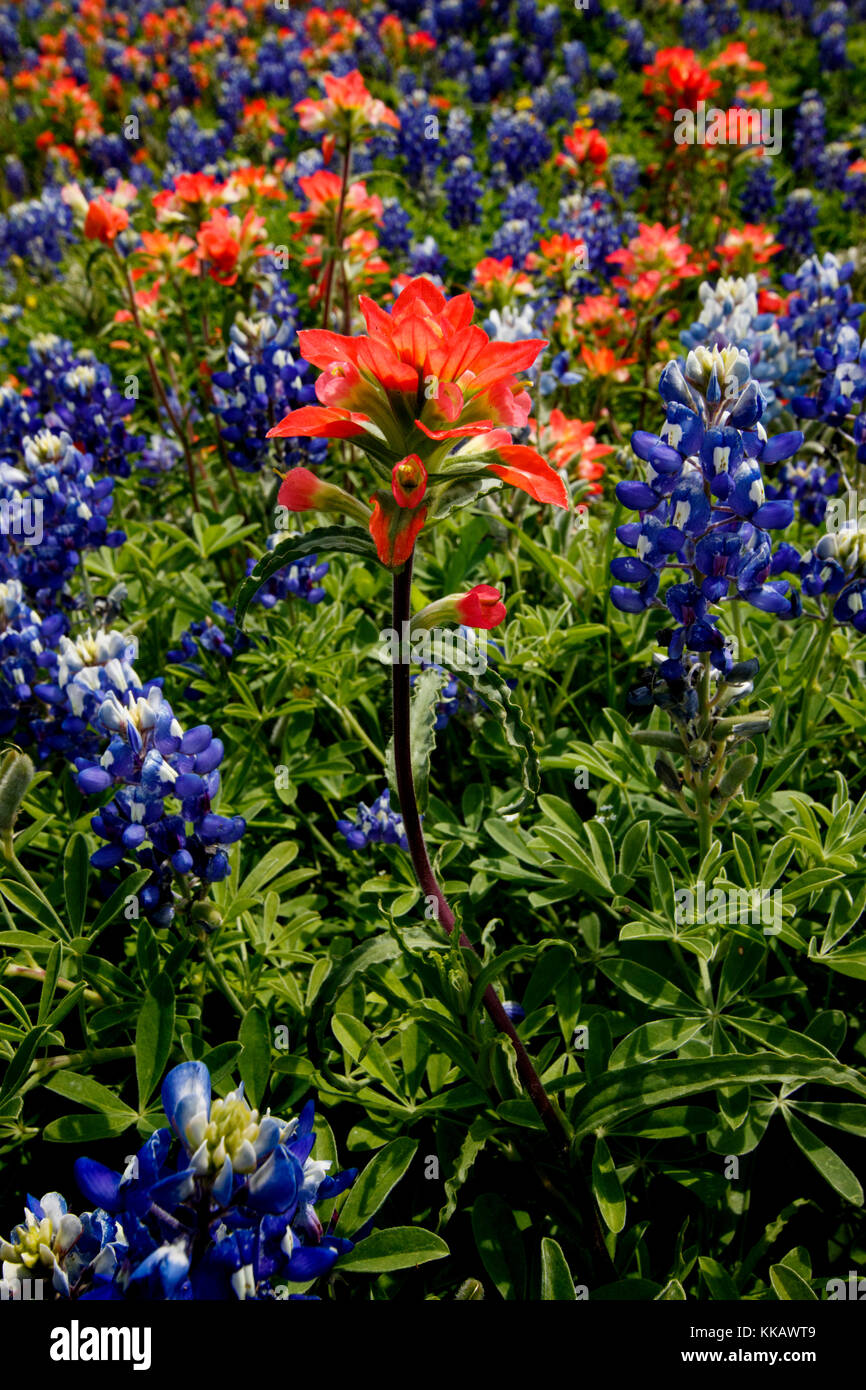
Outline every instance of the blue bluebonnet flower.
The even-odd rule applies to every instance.
[[[848,168],[854,157],[851,144],[845,141],[833,141],[826,145],[817,163],[815,171],[815,181],[818,188],[830,191],[840,191],[844,186]]]
[[[794,121],[792,160],[795,170],[799,173],[814,169],[823,150],[825,142],[825,106],[822,98],[816,90],[810,89],[804,93],[798,106]]]
[[[138,695],[142,687],[133,665],[138,653],[137,640],[122,631],[102,628],[94,632],[90,629],[74,638],[61,633],[53,647],[44,649],[39,662],[46,673],[33,688],[33,694],[49,707],[50,718],[33,720],[40,756],[60,751],[70,759],[77,755],[96,758],[104,741],[104,731],[97,731],[99,709],[110,694],[124,699],[129,691]],[[42,623],[41,632],[46,632],[47,623]]]
[[[0,477],[0,492],[9,503],[29,502],[41,518],[42,540],[38,545],[14,545],[7,536],[0,536],[0,574],[21,579],[43,613],[61,597],[84,549],[105,545],[117,547],[125,540],[124,532],[108,530],[108,519],[112,510],[114,481],[111,477],[94,478],[92,457],[75,448],[69,435],[44,429],[20,440],[24,466]]]
[[[625,201],[631,198],[636,190],[640,179],[640,167],[637,160],[631,156],[623,155],[613,155],[608,161],[608,170],[611,180],[612,186],[618,197]]]
[[[383,213],[379,236],[382,246],[392,253],[398,252],[408,254],[411,238],[411,218],[395,197],[383,199]]]
[[[9,154],[4,158],[3,169],[5,181],[13,200],[18,200],[22,199],[27,187],[26,173],[20,160],[15,154]]]
[[[828,475],[821,463],[793,459],[782,464],[774,478],[766,484],[767,497],[771,499],[784,498],[794,501],[802,520],[817,526],[822,524],[826,515],[828,500],[838,492],[840,476],[838,471]]]
[[[513,1000],[505,1000],[502,1004],[503,1010],[512,1023],[518,1024],[526,1018],[526,1012],[522,1005],[518,1002]]]
[[[748,351],[752,378],[760,384],[764,400],[763,420],[770,421],[782,409],[778,397],[787,398],[800,382],[809,365],[809,357],[780,327],[775,314],[758,312],[758,281],[754,273],[744,277],[723,277],[714,283],[702,282],[699,291],[701,310],[698,320],[680,334],[681,342],[689,349],[702,345],[720,347],[732,346]]]
[[[571,367],[571,360],[567,350],[563,350],[553,356],[548,366],[541,370],[539,377],[539,389],[542,396],[549,396],[561,386],[567,387],[578,384],[583,378],[583,373],[575,370]]]
[[[792,410],[799,417],[823,420],[839,427],[861,418],[866,400],[866,339],[861,343],[857,329],[847,322],[839,327],[831,340],[826,334],[822,344],[815,349],[814,358],[822,377],[816,395],[798,395],[792,402]],[[863,437],[862,428],[858,426],[853,437],[858,445],[858,461],[866,461],[866,441]]]
[[[81,1156],[74,1164],[77,1184],[96,1210],[75,1216],[58,1193],[28,1199],[24,1221],[0,1247],[6,1287],[24,1278],[50,1277],[56,1296],[87,1300],[262,1300],[280,1297],[280,1285],[305,1284],[328,1272],[353,1243],[324,1230],[316,1210],[317,1203],[336,1197],[356,1179],[354,1168],[331,1177],[331,1161],[312,1159],[314,1103],[309,1101],[298,1118],[285,1121],[250,1108],[241,1086],[223,1098],[212,1098],[210,1074],[202,1062],[184,1062],[167,1073],[161,1097],[170,1126],[152,1133],[120,1173],[95,1160]]]
[[[62,632],[64,619],[57,613],[43,621],[40,614],[27,603],[20,580],[12,578],[0,582],[0,735],[9,736],[20,725],[19,739],[24,742],[28,723],[32,725],[34,688],[40,680],[47,654]]]
[[[572,125],[576,117],[576,101],[572,82],[565,74],[555,76],[548,84],[536,87],[532,95],[532,110],[547,128],[560,121]]]
[[[776,208],[775,176],[770,159],[762,158],[755,161],[740,195],[739,202],[741,214],[746,223],[760,223]]]
[[[111,1278],[117,1267],[118,1254],[125,1244],[122,1232],[105,1211],[98,1211],[78,1216],[68,1211],[66,1200],[57,1192],[48,1192],[40,1200],[28,1195],[24,1211],[24,1222],[13,1229],[8,1240],[0,1240],[0,1257],[2,1261],[2,1279],[9,1296],[14,1300],[21,1295],[15,1291],[24,1280],[49,1282],[58,1297],[69,1297],[73,1288],[94,1278]]]
[[[497,227],[490,245],[490,255],[498,260],[510,256],[515,266],[520,267],[536,243],[537,238],[532,226],[527,220],[516,218],[505,222]]]
[[[841,0],[835,0],[814,18],[812,24],[812,32],[820,37],[818,60],[822,69],[829,72],[850,66],[846,46],[847,40],[848,6]]]
[[[843,185],[845,196],[842,207],[846,211],[855,212],[861,215],[866,214],[866,163],[862,159],[857,161],[847,170]]]
[[[445,137],[446,156],[448,164],[452,166],[459,157],[474,157],[475,150],[471,119],[468,113],[460,106],[451,108],[448,114]]]
[[[653,62],[656,50],[654,43],[647,41],[643,26],[639,20],[634,19],[627,22],[622,31],[622,35],[627,41],[627,60],[631,68],[636,71],[640,71],[642,67]]]
[[[231,127],[224,123],[216,130],[204,130],[198,123],[190,110],[182,106],[171,115],[166,136],[166,141],[171,158],[166,170],[168,177],[183,171],[207,171],[208,167],[213,168],[229,148],[233,134]],[[197,90],[190,95],[194,101],[198,95]],[[180,70],[176,68],[174,76],[180,76]]]
[[[194,676],[204,678],[209,674],[206,663],[211,656],[223,670],[230,663],[237,652],[247,650],[250,644],[249,638],[235,626],[235,611],[219,601],[214,599],[211,606],[211,614],[202,619],[192,621],[177,639],[180,646],[167,652],[167,660],[177,665]],[[201,692],[194,687],[187,687],[184,692],[185,697],[193,702],[202,698]]]
[[[440,251],[433,235],[429,235],[421,241],[413,242],[410,246],[409,261],[409,272],[413,277],[420,276],[426,276],[438,283],[442,283],[441,277],[445,274],[447,267],[447,258]]]
[[[537,190],[531,183],[525,181],[516,185],[506,194],[500,206],[499,214],[502,224],[515,219],[527,222],[535,235],[541,231],[543,222],[543,210]]]
[[[45,278],[55,278],[66,247],[75,237],[72,211],[62,200],[58,188],[46,187],[40,198],[13,204],[0,219],[0,265],[7,265],[11,256],[16,256],[25,262],[30,270]]]
[[[408,851],[408,844],[401,815],[390,809],[390,791],[386,788],[369,808],[364,802],[359,803],[353,820],[342,818],[337,820],[336,828],[344,836],[347,848],[354,850],[362,849],[373,843],[395,844]]]
[[[589,115],[592,125],[601,130],[605,130],[619,119],[622,113],[622,100],[616,92],[601,88],[591,90],[588,97]]]
[[[111,370],[88,353],[79,353],[75,362],[55,383],[55,394],[45,415],[45,422],[50,428],[65,430],[74,440],[78,449],[92,457],[94,468],[100,472],[125,477],[131,473],[131,460],[145,444],[144,436],[130,434],[126,423],[136,404],[135,398],[126,398],[114,387]]]
[[[211,808],[220,786],[219,766],[225,753],[221,739],[215,738],[209,725],[201,724],[184,732],[160,689],[161,682],[147,681],[138,693],[127,691],[123,701],[111,690],[96,715],[96,726],[110,740],[99,758],[75,757],[78,789],[90,795],[114,788],[114,797],[91,818],[92,829],[106,844],[90,857],[95,868],[112,870],[127,856],[134,860],[138,850],[147,851],[138,861],[154,875],[139,896],[146,914],[164,926],[175,916],[168,875],[172,873],[207,883],[222,881],[231,870],[225,848],[241,838],[246,828],[243,817],[217,815]],[[168,798],[179,803],[179,813],[166,806]]]
[[[168,435],[153,433],[142,447],[136,465],[141,472],[141,482],[147,486],[156,486],[164,474],[173,471],[182,457],[182,448],[179,442]]]
[[[488,125],[487,136],[489,146],[504,164],[510,182],[516,183],[541,167],[551,154],[551,142],[541,123],[532,112],[522,110],[515,112],[502,111],[494,113]]]
[[[395,134],[400,153],[403,158],[406,175],[412,183],[417,184],[426,178],[430,178],[443,158],[443,145],[439,137],[439,112],[423,89],[415,88],[400,105],[400,129]]]
[[[570,40],[562,45],[562,56],[566,73],[576,87],[579,87],[590,71],[590,61],[587,49],[583,42],[578,40]]]
[[[481,200],[483,192],[483,183],[470,157],[462,155],[454,159],[450,172],[443,185],[447,200],[446,219],[451,227],[455,229],[468,224],[475,225],[481,220]]]
[[[821,536],[813,548],[800,555],[794,546],[785,546],[778,560],[779,571],[794,574],[799,580],[803,597],[816,600],[820,615],[825,619],[831,613],[834,620],[841,625],[852,625],[858,633],[866,633],[866,535],[855,518]]]
[[[589,271],[610,278],[615,272],[615,267],[606,262],[608,255],[621,248],[630,237],[637,235],[638,227],[637,219],[630,211],[620,212],[613,197],[606,189],[594,188],[591,192],[571,194],[559,200],[557,217],[550,221],[550,230],[563,232],[583,241],[586,247],[586,264]],[[587,279],[585,283],[588,292],[597,293],[592,281]],[[579,283],[576,289],[580,290],[584,287]]]
[[[779,239],[792,255],[809,255],[814,249],[813,231],[818,222],[818,212],[813,195],[809,189],[800,188],[793,191],[787,198],[779,218],[778,229]]]
[[[220,433],[228,445],[228,455],[232,463],[242,471],[253,472],[272,463],[273,447],[266,438],[268,431],[283,412],[315,401],[315,388],[308,363],[289,348],[296,338],[296,323],[290,305],[283,304],[273,313],[239,314],[231,328],[226,368],[212,374],[215,408],[225,422]],[[278,452],[282,467],[321,462],[326,452],[326,441],[280,441]]]
[[[329,562],[318,562],[317,556],[313,554],[284,567],[262,585],[252,601],[270,609],[287,597],[299,598],[311,604],[318,604],[326,595],[319,582],[329,570]],[[270,551],[286,536],[280,533],[274,533],[268,537],[267,547]],[[247,574],[251,573],[256,562],[251,558],[247,563]]]
[[[684,364],[671,360],[662,373],[658,389],[666,407],[666,421],[659,436],[639,429],[632,437],[633,450],[646,463],[645,479],[619,482],[615,492],[621,504],[640,513],[640,520],[618,527],[617,536],[636,554],[611,561],[611,573],[620,582],[611,589],[612,604],[626,613],[667,607],[675,626],[662,635],[669,657],[661,675],[681,677],[682,652],[709,653],[711,665],[724,673],[734,663],[729,642],[718,629],[718,604],[743,599],[761,610],[787,617],[795,611],[787,580],[771,579],[772,547],[768,531],[787,528],[793,518],[793,503],[787,499],[767,500],[760,466],[790,458],[804,441],[800,430],[768,437],[761,423],[764,403],[760,388],[751,376],[748,354],[743,349],[698,347],[690,352]],[[686,572],[686,579],[660,592],[661,576],[669,570]]]
[[[853,261],[841,262],[833,253],[825,253],[820,259],[815,255],[805,260],[794,274],[783,274],[780,281],[789,294],[786,314],[779,318],[779,327],[799,344],[809,355],[819,343],[833,336],[842,323],[857,324],[866,304],[854,301],[849,282],[855,270]]]

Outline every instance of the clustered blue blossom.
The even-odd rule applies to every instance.
[[[481,200],[483,193],[483,183],[469,155],[460,155],[453,162],[450,172],[443,185],[447,198],[446,217],[450,226],[455,229],[468,224],[477,224],[481,217]]]
[[[256,472],[273,461],[273,446],[266,438],[269,429],[285,412],[316,401],[314,375],[306,361],[290,350],[296,336],[295,296],[288,293],[281,281],[276,281],[262,311],[249,315],[239,314],[230,329],[226,368],[212,374],[215,407],[224,422],[221,432],[231,463],[245,472]],[[282,467],[321,462],[327,451],[326,440],[279,441],[279,459]]]
[[[314,1159],[314,1100],[305,1105],[299,1117],[286,1121],[249,1107],[242,1084],[223,1098],[213,1097],[210,1074],[204,1062],[187,1061],[171,1069],[162,1086],[162,1103],[171,1128],[159,1128],[143,1143],[121,1174],[86,1156],[75,1160],[76,1181],[94,1210],[75,1216],[58,1192],[27,1200],[24,1220],[0,1246],[3,1280],[13,1299],[21,1280],[42,1278],[59,1298],[102,1301],[135,1300],[264,1300],[310,1296],[286,1291],[327,1274],[354,1243],[324,1228],[315,1206],[346,1191],[357,1175],[353,1168],[331,1177],[331,1161]]]
[[[648,608],[667,609],[675,624],[660,636],[668,654],[661,675],[682,680],[682,653],[708,653],[711,665],[724,674],[734,665],[731,642],[718,628],[718,605],[739,600],[780,616],[796,615],[799,599],[787,580],[773,579],[773,552],[769,531],[785,529],[793,520],[793,503],[787,499],[767,500],[761,466],[792,457],[804,441],[800,430],[768,437],[761,421],[764,403],[759,384],[752,379],[748,354],[744,349],[701,347],[690,351],[685,363],[670,361],[662,373],[658,389],[666,407],[666,421],[659,436],[640,429],[632,436],[632,448],[645,465],[645,481],[629,480],[618,483],[615,495],[625,507],[639,512],[640,520],[618,527],[617,537],[636,554],[612,560],[612,603],[623,612],[641,612]],[[661,591],[662,574],[679,570],[687,577]]]
[[[12,204],[0,219],[0,266],[8,268],[11,257],[15,257],[24,262],[30,271],[46,278],[56,278],[67,245],[75,239],[71,209],[64,203],[57,188],[48,186],[40,197]],[[6,177],[8,183],[10,170],[7,165]]]
[[[793,191],[787,198],[779,218],[778,229],[779,239],[792,255],[809,255],[814,249],[813,231],[819,220],[818,210],[811,189],[800,188]]]
[[[721,347],[732,346],[748,351],[752,378],[760,384],[765,404],[762,418],[767,421],[774,418],[781,408],[778,396],[786,397],[799,383],[809,366],[809,358],[779,325],[776,315],[770,312],[759,313],[758,304],[759,285],[755,274],[744,277],[721,278],[713,284],[705,281],[699,288],[701,310],[698,319],[679,335],[687,350],[703,345]]]
[[[159,925],[169,925],[176,912],[172,875],[191,876],[203,885],[224,880],[231,871],[226,848],[241,838],[246,827],[243,817],[219,815],[212,808],[220,786],[219,768],[225,749],[208,724],[200,724],[184,732],[162,692],[161,681],[148,681],[128,688],[121,697],[112,688],[100,706],[93,723],[110,741],[98,758],[76,757],[77,785],[84,794],[100,794],[111,788],[114,797],[91,818],[92,829],[106,843],[90,857],[94,867],[104,870],[116,868],[127,856],[152,873],[139,896],[143,911]],[[167,800],[180,804],[178,811],[166,805]]]
[[[336,821],[336,828],[344,836],[347,848],[354,850],[365,849],[369,844],[380,843],[397,846],[408,851],[408,844],[401,815],[390,809],[390,791],[386,788],[370,807],[360,801],[355,813],[355,819],[341,818]]]
[[[137,388],[133,382],[134,395],[124,396],[115,387],[110,368],[87,350],[76,352],[71,343],[50,333],[34,337],[28,346],[28,361],[19,373],[38,401],[46,425],[53,429],[66,431],[80,451],[90,455],[97,471],[127,478],[132,471],[131,460],[145,445],[145,437],[129,433],[126,422],[136,406]]]

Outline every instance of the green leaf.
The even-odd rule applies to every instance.
[[[712,1301],[735,1301],[739,1299],[739,1294],[736,1286],[728,1273],[721,1264],[709,1257],[700,1256],[698,1262],[699,1268],[707,1285]]]
[[[363,1022],[348,1014],[336,1014],[331,1022],[332,1031],[351,1059],[376,1079],[382,1082],[397,1098],[402,1095],[398,1079],[381,1045]]]
[[[624,835],[620,849],[618,864],[618,871],[621,876],[630,880],[645,851],[649,829],[649,820],[641,820],[632,824]]]
[[[526,1264],[523,1243],[511,1206],[496,1194],[483,1194],[477,1198],[472,1207],[472,1227],[477,1249],[487,1272],[503,1299],[520,1302],[525,1296]]]
[[[48,1124],[43,1131],[43,1137],[46,1141],[66,1143],[87,1143],[117,1136],[129,1129],[136,1119],[135,1111],[126,1110],[111,1113],[70,1115],[58,1118]]]
[[[396,1139],[387,1145],[368,1163],[351,1188],[340,1214],[340,1233],[351,1238],[381,1207],[392,1190],[407,1171],[418,1148],[418,1141],[404,1137]]]
[[[415,682],[410,709],[410,742],[413,782],[419,809],[423,812],[427,806],[431,760],[436,744],[436,731],[437,705],[442,688],[447,678],[447,672],[429,667],[419,674]]]
[[[0,882],[0,893],[6,900],[29,918],[48,930],[53,935],[57,935],[68,940],[70,935],[65,925],[51,906],[25,885],[16,883],[7,879]]]
[[[625,1067],[641,1061],[645,1062],[681,1047],[706,1026],[706,1018],[676,1018],[659,1020],[639,1027],[629,1034],[617,1046],[611,1054],[607,1064],[609,1069]]]
[[[626,1205],[624,1193],[609,1149],[604,1139],[600,1137],[596,1140],[592,1164],[592,1185],[594,1194],[605,1223],[614,1234],[621,1232],[626,1223]]]
[[[650,1069],[645,1065],[619,1069],[583,1086],[577,1098],[573,1117],[575,1142],[600,1128],[607,1128],[655,1106],[726,1085],[745,1085],[772,1082],[794,1084],[816,1081],[842,1086],[866,1095],[866,1084],[856,1072],[837,1064],[804,1057],[785,1058],[775,1054],[754,1054],[655,1062]]]
[[[160,1080],[171,1049],[174,1033],[175,1003],[172,985],[165,975],[157,975],[153,980],[138,1016],[135,1037],[135,1062],[140,1112],[144,1111],[155,1087]]]
[[[772,1286],[778,1298],[782,1301],[818,1301],[817,1296],[806,1281],[797,1273],[785,1264],[780,1263],[770,1267],[770,1278]]]
[[[243,1048],[239,1062],[240,1075],[253,1107],[259,1108],[267,1086],[271,1062],[271,1038],[267,1016],[262,1008],[256,1005],[246,1013],[240,1027],[239,1040]]]
[[[563,1253],[557,1242],[551,1238],[546,1237],[541,1240],[541,1301],[575,1301],[575,1290],[574,1281]]]
[[[319,527],[299,535],[288,536],[260,559],[249,576],[242,581],[235,595],[235,621],[237,628],[241,630],[252,599],[266,581],[284,567],[312,554],[339,552],[355,554],[367,558],[377,559],[375,546],[368,532],[357,526]]]
[[[357,1244],[352,1251],[341,1257],[338,1266],[339,1272],[376,1273],[413,1267],[448,1256],[449,1248],[442,1238],[420,1227],[410,1226],[392,1228],[375,1232]]]
[[[9,1063],[0,1086],[0,1102],[15,1094],[19,1085],[28,1074],[30,1066],[46,1032],[46,1027],[38,1026],[29,1032]]]
[[[830,1186],[849,1202],[856,1206],[862,1206],[864,1201],[863,1189],[857,1177],[835,1152],[785,1108],[783,1112],[785,1120],[794,1141],[808,1160]]]
[[[62,962],[62,945],[58,942],[52,948],[45,968],[46,972],[41,991],[37,1022],[39,1024],[46,1024],[50,1013]]]
[[[485,700],[498,717],[507,743],[519,754],[523,793],[507,806],[497,806],[497,815],[501,816],[519,811],[539,791],[540,779],[538,759],[532,728],[526,720],[523,711],[504,678],[488,665],[482,672],[472,671],[472,689]],[[434,658],[438,664],[444,664],[444,656],[437,651],[440,644],[433,642]]]
[[[67,915],[72,936],[79,935],[85,918],[90,869],[88,849],[85,837],[79,832],[74,832],[67,845],[64,855],[64,869],[63,884]]]
[[[699,1012],[699,1004],[662,976],[635,962],[624,960],[601,961],[598,968],[616,985],[627,993],[647,1004],[677,1012],[683,1012],[692,1016]]]
[[[88,1108],[106,1114],[127,1112],[131,1118],[130,1122],[136,1118],[136,1112],[128,1106],[113,1092],[90,1077],[62,1069],[45,1085],[47,1089]]]
[[[135,870],[124,879],[98,913],[87,936],[91,943],[101,931],[114,922],[128,898],[136,897],[139,890],[151,876],[149,869]]]

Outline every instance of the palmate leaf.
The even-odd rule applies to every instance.
[[[299,535],[293,535],[280,542],[260,559],[250,575],[241,582],[235,597],[235,621],[237,628],[241,630],[252,599],[265,582],[284,567],[310,555],[337,551],[359,555],[366,558],[377,558],[375,546],[369,534],[362,527],[348,526],[317,528]]]
[[[837,1063],[799,1056],[787,1058],[773,1053],[654,1062],[651,1067],[644,1065],[623,1068],[606,1074],[582,1088],[572,1115],[575,1145],[588,1135],[601,1129],[608,1130],[618,1123],[655,1106],[728,1085],[745,1085],[775,1082],[797,1085],[811,1081],[845,1087],[866,1096],[866,1082],[854,1071]],[[552,1091],[572,1089],[583,1079],[568,1077],[550,1087]]]

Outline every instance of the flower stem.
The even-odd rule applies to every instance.
[[[333,254],[326,271],[326,277],[322,323],[323,329],[328,329],[331,307],[336,262],[342,251],[342,229],[345,203],[348,185],[351,162],[351,138],[347,137],[343,155],[342,179],[339,202],[335,218]]]
[[[424,894],[437,903],[437,919],[450,937],[455,927],[455,919],[433,871],[424,837],[413,783],[410,736],[410,668],[408,663],[395,662],[392,668],[394,753],[397,788],[404,827],[416,876]],[[495,1027],[508,1037],[514,1049],[517,1071],[550,1137],[558,1149],[568,1151],[569,1137],[564,1120],[548,1096],[528,1054],[494,988],[490,984],[483,994],[484,1006]],[[396,632],[403,631],[402,622],[409,622],[412,570],[412,556],[393,580],[393,627]],[[460,945],[475,950],[462,931],[459,938]]]

